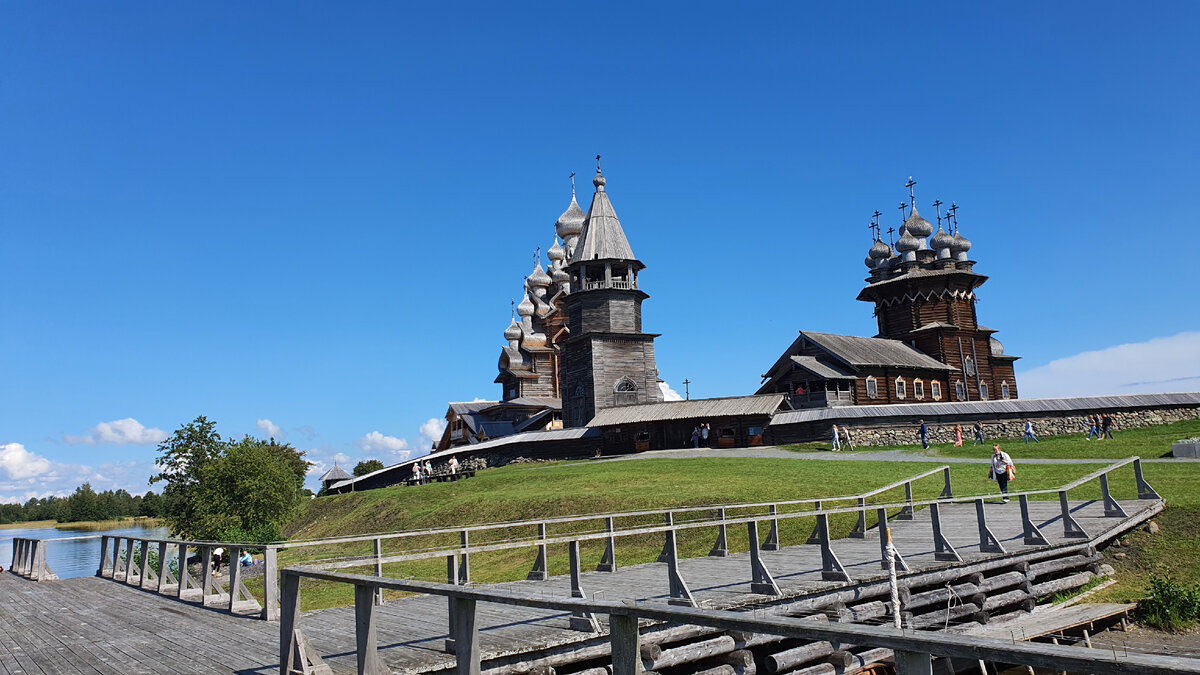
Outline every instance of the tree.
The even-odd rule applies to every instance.
[[[182,537],[194,536],[194,526],[200,520],[194,493],[200,481],[200,476],[208,464],[222,455],[225,444],[215,429],[217,423],[199,415],[195,420],[182,426],[158,446],[160,453],[157,462],[161,469],[160,473],[150,479],[151,484],[161,481],[167,483],[163,493],[167,521],[171,530]]]
[[[102,520],[106,519],[107,515],[104,510],[103,500],[93,489],[89,483],[83,483],[68,499],[68,505],[66,511],[67,519],[71,522]]]
[[[379,459],[371,459],[369,460],[361,461],[353,468],[353,474],[356,478],[385,468],[384,464]]]
[[[152,491],[149,491],[142,497],[139,509],[138,515],[150,517],[160,517],[164,515],[165,511],[165,504],[161,497]]]

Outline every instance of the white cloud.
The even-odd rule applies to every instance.
[[[274,423],[269,419],[257,419],[256,425],[257,429],[261,432],[268,438],[273,438],[279,441],[285,441],[285,435],[281,427]]]
[[[29,453],[19,444],[0,445],[0,466],[8,470],[0,472],[0,503],[23,503],[31,498],[70,495],[80,484],[89,483],[97,491],[125,489],[132,494],[143,494],[149,489],[148,479],[156,471],[153,462],[107,462],[95,468],[85,465],[54,462]],[[27,470],[14,473],[9,465],[9,458],[33,459],[18,465],[32,466],[38,473],[32,474]]]
[[[665,382],[659,382],[658,385],[663,396],[664,401],[680,401],[685,399],[678,392],[674,390]]]
[[[378,452],[386,452],[402,461],[408,458],[411,453],[410,446],[407,439],[387,436],[376,430],[369,433],[354,442],[360,449],[367,453]]]
[[[51,468],[51,461],[30,452],[21,443],[0,444],[0,468],[3,468],[8,478],[12,480],[21,480],[46,474]]]
[[[431,418],[420,426],[419,430],[421,441],[421,445],[420,449],[429,450],[433,444],[440,440],[446,427],[446,423],[445,419],[435,418]]]
[[[1185,332],[1173,336],[1156,338],[1144,342],[1118,345],[1099,350],[1086,352],[1063,358],[1018,374],[1019,395],[1025,398],[1200,391],[1200,332]]]
[[[133,418],[127,418],[108,422],[103,422],[92,428],[87,430],[81,436],[64,435],[62,440],[71,445],[85,444],[89,445],[100,444],[123,445],[127,444],[144,445],[155,444],[167,439],[169,435],[161,429],[155,428],[148,428]]]

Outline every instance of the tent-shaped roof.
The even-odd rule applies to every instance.
[[[336,480],[345,480],[353,477],[342,469],[336,464],[318,479],[322,482]]]

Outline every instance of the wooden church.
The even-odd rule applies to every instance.
[[[1017,398],[1013,363],[1018,357],[1005,354],[1002,344],[994,337],[995,330],[979,325],[976,309],[976,291],[988,278],[973,271],[975,262],[968,257],[972,244],[958,229],[957,206],[949,208],[944,229],[940,201],[936,201],[938,229],[920,215],[915,205],[914,180],[908,183],[911,212],[906,214],[894,245],[882,242],[876,211],[872,227],[873,241],[865,261],[870,273],[857,300],[873,303],[879,334],[870,338],[803,331],[764,375],[758,393],[787,393],[793,408],[983,400]]]

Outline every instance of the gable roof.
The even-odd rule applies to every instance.
[[[823,363],[812,356],[798,355],[794,355],[789,358],[793,364],[823,379],[854,379],[854,375],[846,370]]]
[[[944,371],[958,370],[933,358],[900,341],[883,338],[851,336],[801,331],[802,336],[851,367],[894,366]]]
[[[588,426],[595,427],[641,422],[709,418],[735,416],[771,415],[778,411],[784,403],[785,393],[750,396],[673,401],[614,407],[599,410]]]

